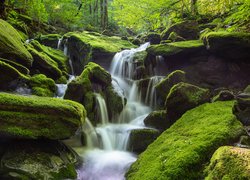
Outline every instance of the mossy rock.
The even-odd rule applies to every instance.
[[[149,43],[153,45],[154,44],[160,44],[161,40],[161,35],[158,33],[152,32],[148,34],[147,34],[145,38],[145,42],[151,42]]]
[[[32,94],[35,95],[45,97],[54,97],[56,90],[56,86],[54,80],[50,78],[47,78],[45,75],[41,74],[37,74],[30,78],[29,85],[30,86],[32,90]]]
[[[56,49],[58,48],[58,42],[61,37],[62,39],[62,36],[58,34],[49,34],[45,35],[41,35],[35,38],[35,40],[39,41],[42,44],[49,47]]]
[[[154,111],[149,114],[144,120],[144,124],[148,127],[156,128],[157,129],[161,131],[159,132],[162,132],[168,128],[172,125],[172,123],[166,119],[167,113],[165,110],[160,110],[158,111]]]
[[[217,95],[212,98],[212,102],[219,101],[225,101],[234,100],[235,98],[234,94],[232,94],[234,93],[228,90],[223,90],[221,91],[217,94]]]
[[[0,19],[0,57],[7,59],[10,59],[26,67],[31,67],[33,60],[32,56],[31,55],[27,50],[24,45],[22,41],[22,39],[20,35],[10,24],[5,21]]]
[[[227,32],[221,31],[223,32],[215,32],[207,33],[203,38],[204,43],[211,52],[222,57],[230,59],[239,59],[246,60],[250,58],[249,52],[248,52],[250,48],[250,33],[234,32]]]
[[[138,180],[143,179],[152,180],[156,179],[159,180],[182,179],[202,179],[203,165],[208,162],[215,150],[221,146],[226,145],[239,137],[245,132],[240,122],[236,119],[231,110],[234,102],[228,101],[223,102],[207,103],[187,112],[174,124],[157,138],[139,157],[137,161],[132,165],[126,175],[127,180]]]
[[[0,158],[1,160],[0,170],[0,174],[1,178],[6,179],[20,179],[24,180],[33,179],[46,179],[50,180],[69,179],[76,179],[77,175],[75,168],[75,166],[78,162],[79,158],[77,154],[70,148],[65,145],[61,142],[57,141],[41,140],[31,141],[33,140],[19,140],[17,141],[8,141],[4,143],[1,143],[1,147],[3,146],[4,151]]]
[[[89,119],[93,121],[94,106],[95,104],[94,92],[103,92],[106,90],[109,92],[111,92],[106,89],[111,86],[111,75],[99,65],[92,62],[89,62],[85,67],[83,71],[80,76],[79,76],[74,80],[69,83],[64,97],[65,99],[69,99],[80,103],[84,105],[86,108],[88,115]],[[111,97],[114,98],[116,97]]]
[[[173,86],[167,96],[165,104],[167,111],[167,119],[173,122],[182,116],[186,111],[196,107],[197,106],[204,103],[209,102],[210,98],[210,93],[208,89],[204,89],[190,84],[181,82]]]
[[[245,180],[250,179],[250,149],[247,149],[229,146],[224,146],[222,147],[221,147],[217,150],[216,151],[212,157],[209,165],[206,170],[206,180],[221,179],[240,179]]]
[[[249,85],[244,89],[244,93],[250,94],[250,85]]]
[[[243,125],[248,126],[250,126],[250,96],[245,96],[247,97],[242,96],[244,97],[236,97],[237,101],[234,106],[233,111],[233,112],[236,116],[243,124]]]
[[[172,32],[174,32],[185,39],[189,40],[198,39],[199,35],[198,23],[195,21],[184,21],[172,25],[171,27],[167,28],[163,31],[161,35],[162,39],[163,40],[167,40]]]
[[[45,46],[41,44],[37,41],[36,40],[32,40],[30,44],[39,52],[41,52],[45,54],[51,58],[54,61],[58,64],[58,68],[62,71],[69,72],[69,67],[68,69],[69,64],[68,59],[61,50],[54,49],[47,46]]]
[[[177,34],[176,32],[171,32],[168,38],[168,40],[171,40],[172,42],[185,41],[185,39]]]
[[[27,77],[21,73],[15,68],[9,64],[5,62],[0,60],[0,89],[3,90],[13,90],[17,87],[19,82],[22,81],[27,81],[28,79],[28,77]]]
[[[4,62],[8,64],[19,71],[21,73],[25,75],[28,75],[30,73],[29,69],[22,65],[13,61],[6,59],[0,58],[0,61]]]
[[[131,151],[139,154],[146,150],[146,149],[159,135],[160,134],[158,130],[152,129],[135,129],[130,132],[128,147],[129,150]]]
[[[68,54],[73,64],[74,73],[77,75],[81,74],[82,71],[84,67],[91,59],[91,58],[96,59],[101,58],[104,56],[109,56],[107,55],[113,56],[115,53],[120,51],[124,49],[129,49],[135,47],[133,44],[128,41],[124,40],[122,40],[118,37],[111,37],[95,33],[85,31],[83,32],[71,32],[64,35],[64,46],[67,46],[68,50]]]
[[[20,138],[39,139],[37,138],[58,139],[65,139],[73,136],[76,132],[81,126],[84,121],[86,115],[84,107],[80,104],[71,101],[53,98],[49,98],[33,96],[23,96],[11,94],[4,93],[0,93],[0,120],[1,124],[0,131],[0,137]]]
[[[242,145],[247,147],[250,148],[250,136],[245,135],[240,137],[240,141],[239,143],[242,147]]]
[[[177,84],[181,82],[185,82],[186,81],[185,72],[180,70],[176,70],[171,73],[165,78],[161,81],[155,86],[157,97],[157,102],[158,106],[163,107],[167,96],[169,93],[171,88],[176,84]]]
[[[197,40],[188,40],[190,41],[185,41],[169,43],[157,45],[153,45],[147,48],[147,52],[152,55],[157,56],[162,55],[160,56],[168,57],[166,56],[181,55],[192,55],[192,53],[198,52],[204,50],[205,48],[205,47],[202,42],[203,41]]]

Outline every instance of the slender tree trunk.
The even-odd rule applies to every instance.
[[[5,0],[0,0],[0,18],[1,18],[5,19],[6,17],[6,11]]]
[[[108,25],[108,0],[104,0],[104,29],[106,29]]]
[[[103,29],[104,25],[104,8],[103,3],[104,5],[104,0],[100,0],[100,14],[101,26]]]
[[[194,16],[198,15],[197,2],[197,0],[191,0],[191,12],[193,16]]]

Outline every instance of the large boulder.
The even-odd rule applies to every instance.
[[[202,179],[202,173],[204,166],[209,160],[216,149],[223,145],[226,145],[239,137],[244,131],[240,122],[236,119],[231,110],[234,102],[224,102],[206,103],[187,112],[173,125],[158,137],[139,157],[126,174],[126,178],[129,180],[152,179],[162,180],[171,179]]]
[[[24,45],[23,41],[20,35],[10,24],[5,21],[1,19],[0,20],[0,57],[7,59],[13,60],[14,61],[25,66],[26,67],[31,67],[33,60],[32,56],[31,55],[27,50]]]
[[[183,38],[187,40],[198,39],[199,37],[199,32],[198,23],[195,21],[182,21],[184,22],[180,22],[173,25],[169,28],[167,28],[163,31],[161,35],[162,39],[163,40],[167,40],[172,32],[174,32]]]
[[[84,107],[80,104],[71,101],[58,99],[54,98],[44,98],[32,96],[23,96],[11,94],[4,93],[0,93],[0,124],[1,122],[0,131],[0,137],[3,138],[5,137],[10,138],[23,138],[36,139],[40,138],[55,139],[65,139],[73,136],[76,132],[81,126],[83,122],[86,115]]]
[[[167,77],[162,80],[155,86],[157,98],[157,104],[162,107],[164,105],[165,101],[166,98],[169,93],[171,88],[176,84],[180,83],[181,82],[185,82],[185,72],[180,70],[176,70],[168,75]]]
[[[237,100],[234,106],[233,111],[236,116],[243,124],[243,125],[248,126],[250,126],[250,96],[248,93],[247,95],[243,94],[241,95],[243,96],[239,96],[235,99]]]
[[[56,90],[56,86],[54,80],[50,78],[48,78],[44,75],[42,74],[38,74],[31,77],[28,83],[31,88],[33,96],[34,95],[46,97],[54,97]]]
[[[19,71],[21,73],[25,75],[29,75],[30,72],[29,69],[22,65],[13,61],[7,59],[1,58],[0,57],[0,61],[8,64]]]
[[[110,63],[115,53],[127,48],[131,48],[135,46],[129,42],[118,37],[111,37],[103,35],[96,33],[84,31],[85,32],[71,32],[64,35],[64,46],[65,48],[66,46],[68,55],[72,61],[74,72],[76,75],[80,75],[85,66],[91,59],[95,62],[98,63],[104,67],[106,63]],[[110,61],[108,62],[105,61]]]
[[[154,129],[135,129],[130,132],[128,147],[129,150],[133,152],[135,152],[139,154],[146,150],[146,149],[159,135],[159,131],[158,131]]]
[[[167,110],[167,119],[173,122],[179,118],[188,110],[189,110],[209,101],[210,99],[210,94],[208,89],[204,89],[190,84],[181,82],[173,86],[170,91],[166,99],[165,105]]]
[[[0,175],[1,179],[46,179],[50,180],[55,179],[76,179],[77,175],[75,168],[75,166],[78,162],[79,157],[73,150],[62,143],[58,141],[40,140],[18,140],[14,141],[0,142],[1,148],[1,152],[0,159],[1,163],[0,168]]]
[[[250,57],[249,53],[250,47],[250,33],[230,32],[212,32],[207,34],[203,37],[203,39],[204,43],[211,52],[221,57],[225,58],[238,60],[241,59],[249,62]]]
[[[247,149],[229,146],[225,146],[221,147],[215,152],[210,161],[210,163],[205,172],[207,180],[220,179],[250,179],[250,149]]]

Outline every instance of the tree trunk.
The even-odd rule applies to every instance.
[[[102,29],[106,29],[108,25],[108,0],[104,0],[104,28]]]
[[[191,0],[191,12],[193,16],[194,16],[198,15],[197,2],[197,0]]]
[[[104,7],[103,5],[104,3],[103,4],[104,0],[100,0],[100,14],[101,26],[103,29],[104,25]]]

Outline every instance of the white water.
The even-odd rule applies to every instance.
[[[133,58],[134,54],[137,52],[145,50],[149,46],[149,42],[136,49],[125,50],[116,54],[111,65],[110,73],[111,73],[113,81],[112,82],[113,87],[120,96],[127,98],[127,102],[123,110],[118,118],[110,122],[105,100],[100,94],[95,94],[97,105],[98,116],[100,124],[96,125],[95,131],[97,134],[99,144],[95,146],[88,144],[88,151],[86,151],[82,154],[84,161],[83,165],[78,171],[78,180],[123,180],[126,172],[129,167],[136,159],[136,155],[127,151],[129,138],[131,130],[146,128],[143,121],[152,110],[155,102],[155,98],[154,85],[159,81],[159,77],[152,78],[150,86],[148,89],[147,97],[142,98],[139,90],[137,81],[132,80],[134,72],[136,68]],[[148,104],[153,106],[148,106],[144,104],[146,98],[149,103]],[[86,134],[90,134],[89,132],[85,132]],[[91,139],[91,137],[87,137],[87,139]],[[98,142],[95,139],[94,142]]]
[[[57,88],[56,97],[59,98],[63,98],[66,92],[68,85],[71,81],[75,79],[75,76],[71,75],[70,75],[68,80],[67,83],[68,84],[56,84]]]

